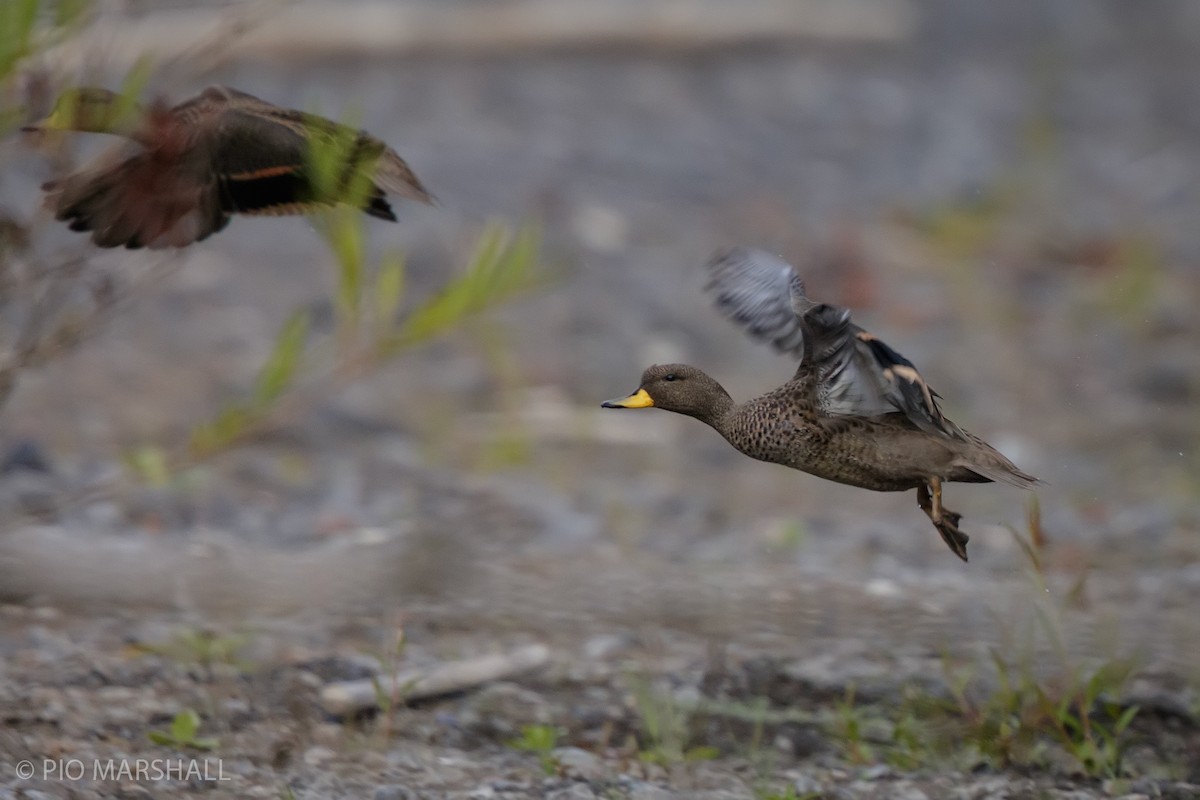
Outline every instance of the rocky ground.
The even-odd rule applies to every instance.
[[[127,466],[151,443],[171,449],[220,404],[244,392],[290,311],[326,302],[330,259],[306,220],[244,219],[194,249],[82,348],[24,376],[4,411],[0,513],[0,797],[376,797],[1047,798],[1200,796],[1200,620],[1200,427],[1200,281],[1192,222],[1200,211],[1196,15],[1190,4],[1036,3],[1006,11],[924,4],[915,30],[892,42],[801,41],[660,53],[631,49],[228,64],[179,92],[216,79],[284,104],[350,112],[398,148],[443,202],[439,209],[402,207],[400,225],[370,224],[371,253],[404,247],[413,295],[434,293],[489,219],[540,220],[552,282],[322,401],[268,436],[158,482]],[[854,307],[855,318],[912,359],[945,397],[946,411],[1045,480],[1036,509],[1015,489],[952,485],[947,494],[972,536],[969,565],[949,554],[908,496],[870,494],[746,460],[694,422],[657,413],[600,412],[599,401],[631,391],[645,364],[679,358],[705,367],[741,399],[784,380],[792,364],[747,340],[706,305],[698,268],[715,248],[740,241],[774,248],[802,266],[813,296]],[[428,676],[460,661],[545,645],[544,665],[439,696],[339,717],[321,703],[325,686],[397,668]],[[199,759],[209,779],[43,780],[42,765],[135,757]],[[89,252],[75,235],[37,219],[35,246],[55,255],[84,254],[93,269],[161,264],[162,255]],[[9,208],[32,208],[47,166],[6,141],[3,196]],[[156,744],[187,709],[198,713],[199,730]]]

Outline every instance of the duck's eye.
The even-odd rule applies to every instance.
[[[678,376],[674,373],[668,373],[664,378],[665,381],[672,382],[677,380]]]

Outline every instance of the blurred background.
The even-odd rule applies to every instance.
[[[689,675],[733,674],[760,658],[798,666],[803,696],[877,684],[884,701],[901,679],[941,672],[945,659],[1020,658],[1059,678],[1098,664],[1137,662],[1122,691],[1182,713],[1192,734],[1173,750],[1144,728],[1145,757],[1115,776],[1193,779],[1200,586],[1200,238],[1200,6],[1186,2],[704,2],[375,1],[340,4],[113,3],[90,9],[87,24],[22,61],[6,85],[11,108],[77,82],[119,86],[139,57],[148,57],[146,95],[182,100],[211,82],[353,122],[392,144],[440,200],[440,208],[398,204],[399,224],[365,223],[367,264],[400,250],[407,258],[405,304],[420,304],[460,273],[488,222],[541,231],[538,284],[354,380],[334,380],[256,436],[209,457],[173,460],[196,427],[249,391],[288,316],[300,308],[327,322],[338,273],[311,218],[235,219],[224,232],[174,255],[97,251],[40,210],[38,186],[67,158],[94,153],[96,137],[76,137],[54,156],[13,134],[0,143],[2,209],[42,262],[79,264],[86,274],[159,273],[77,345],[21,372],[2,415],[0,597],[10,603],[10,650],[68,646],[27,639],[28,613],[99,658],[118,658],[113,642],[159,638],[176,625],[254,626],[271,659],[376,646],[401,613],[413,661],[533,639],[549,643],[563,665],[610,660],[687,685]],[[700,423],[662,412],[601,412],[599,402],[634,390],[645,365],[680,360],[705,368],[740,401],[780,384],[795,368],[715,313],[702,291],[704,262],[718,248],[740,243],[770,248],[798,266],[813,298],[853,308],[854,318],[916,363],[952,417],[1046,482],[1035,495],[996,485],[949,485],[946,498],[971,536],[969,565],[949,554],[909,494],[873,494],[746,459]],[[785,749],[778,771],[809,764],[810,753]],[[3,312],[18,326],[23,305],[10,295]],[[546,696],[567,690],[545,677]]]

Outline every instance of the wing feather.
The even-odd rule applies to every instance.
[[[119,161],[103,159],[96,165],[46,185],[46,205],[54,211],[56,218],[67,222],[72,231],[92,231],[92,239],[99,247],[156,248],[168,246],[181,247],[206,237],[227,225],[228,215],[217,204],[215,180],[205,171],[170,165],[167,169],[150,153],[142,151]]]
[[[874,336],[853,323],[848,309],[824,303],[816,303],[807,297],[802,279],[788,263],[764,251],[742,246],[717,255],[710,263],[707,289],[713,294],[717,309],[746,328],[752,336],[802,360],[796,376],[816,374],[817,401],[823,413],[835,416],[879,416],[900,412],[922,430],[960,439],[963,431],[943,416],[932,391],[911,361]]]
[[[803,282],[788,264],[766,252],[744,248],[736,248],[713,259],[709,265],[709,278],[705,288],[712,294],[717,308],[724,314],[745,327],[753,337],[770,343],[778,350],[802,358],[804,342],[802,319],[792,304],[791,296],[805,297]]]

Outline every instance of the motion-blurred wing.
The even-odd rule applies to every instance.
[[[715,257],[708,265],[709,278],[705,288],[712,294],[718,310],[747,329],[753,337],[770,343],[781,352],[788,352],[799,358],[803,358],[804,336],[802,319],[803,309],[799,310],[793,305],[793,298],[806,302],[803,282],[788,263],[764,251],[743,247],[738,247]]]
[[[57,219],[67,221],[73,231],[91,231],[94,243],[100,247],[157,248],[172,246],[181,247],[204,238],[226,226],[229,218],[216,201],[216,187],[212,175],[164,166],[142,151],[128,156],[128,149],[122,146],[102,156],[90,167],[45,185],[47,206],[53,210]]]
[[[883,342],[851,322],[848,309],[812,301],[805,295],[803,282],[790,265],[768,252],[741,247],[717,256],[709,265],[710,277],[707,287],[713,293],[718,309],[742,325],[754,336],[802,359],[802,371],[815,367],[818,384],[817,399],[824,414],[872,417],[901,412],[922,430],[958,438],[962,433],[942,415],[934,394],[912,363]]]

